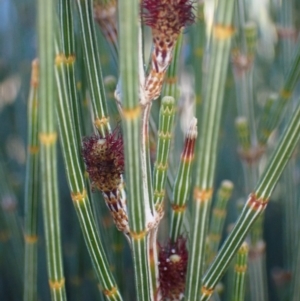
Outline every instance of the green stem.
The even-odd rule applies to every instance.
[[[92,0],[78,0],[77,5],[79,13],[81,30],[82,33],[83,49],[85,61],[86,74],[89,81],[89,88],[91,95],[92,108],[94,120],[94,124],[102,138],[105,138],[111,132],[111,128],[108,115],[107,106],[102,75],[101,67],[98,60],[94,61],[97,56],[98,58],[98,50],[94,24],[92,10]],[[125,195],[125,190],[119,186],[118,191],[121,195]],[[125,204],[124,200],[124,211],[126,211]]]
[[[28,152],[27,156],[26,179],[25,206],[25,227],[24,231],[25,235],[24,285],[23,301],[37,301],[37,242],[38,214],[38,203],[39,197],[38,193],[39,179],[39,171],[38,164],[39,156],[38,133],[38,117],[37,113],[38,103],[37,92],[39,78],[38,71],[39,73],[38,60],[33,60],[32,65],[31,86],[28,104]]]
[[[109,267],[109,264],[98,234],[90,203],[86,189],[82,170],[81,170],[78,150],[74,143],[75,139],[75,132],[72,121],[68,88],[66,81],[65,66],[65,56],[60,54],[59,46],[56,45],[55,73],[59,97],[58,96],[57,112],[59,123],[59,127],[62,147],[66,170],[68,182],[70,188],[73,201],[80,224],[83,234],[92,262],[97,278],[100,283],[102,292],[108,300],[122,300],[121,296]]]
[[[174,102],[175,102],[174,98],[170,96],[165,96],[162,100],[159,118],[158,137],[157,152],[156,150],[157,155],[155,165],[154,164],[153,180],[154,202],[156,210],[160,213],[163,209],[162,208],[165,195],[165,187],[167,174],[169,153],[170,149],[175,112]]]
[[[288,271],[292,270],[295,263],[295,255],[299,238],[295,239],[298,235],[294,232],[298,230],[295,226],[298,222],[298,205],[295,201],[298,197],[298,187],[294,184],[295,170],[294,170],[297,158],[293,156],[283,174],[283,184],[284,204],[283,222],[284,226],[283,238],[284,242],[283,244],[284,252],[284,266]],[[281,3],[279,11],[279,22],[278,26],[279,38],[279,54],[280,68],[283,75],[287,73],[287,69],[290,65],[293,57],[293,52],[296,40],[291,37],[286,37],[285,32],[294,32],[293,6],[294,4],[292,0],[286,0]],[[293,98],[291,103],[288,104],[287,112],[287,116],[293,112],[296,98]],[[282,121],[286,123],[286,120]]]
[[[83,128],[82,118],[81,107],[78,97],[78,93],[76,85],[75,72],[75,65],[76,61],[75,50],[75,43],[73,19],[73,6],[71,0],[59,0],[60,8],[60,15],[62,39],[62,49],[65,56],[67,60],[64,60],[66,73],[66,77],[70,93],[71,108],[73,113],[72,118],[75,129],[77,145],[79,153],[81,150],[81,140]]]
[[[174,185],[174,195],[171,204],[172,211],[171,212],[171,218],[170,237],[172,242],[175,243],[180,235],[185,212],[186,208],[186,204],[190,190],[191,182],[191,172],[192,164],[194,157],[194,148],[196,140],[197,134],[197,122],[196,118],[193,118],[190,124],[190,127],[187,133],[184,146],[176,179]]]
[[[221,121],[221,116],[223,105],[223,99],[225,88],[225,83],[229,58],[231,42],[231,37],[233,33],[232,20],[234,4],[234,0],[224,0],[217,3],[215,19],[213,27],[213,34],[211,44],[211,51],[210,64],[207,78],[205,96],[202,110],[202,122],[200,126],[201,131],[199,137],[197,148],[198,155],[196,169],[197,177],[195,183],[192,214],[192,227],[190,239],[189,256],[186,291],[186,300],[193,301],[199,300],[203,267],[205,260],[205,242],[207,235],[208,219],[213,188],[213,184],[215,173],[219,130]]]
[[[211,222],[210,220],[209,239],[209,243],[208,264],[212,261],[216,255],[219,247],[220,242],[224,224],[227,212],[227,204],[231,196],[233,188],[233,182],[226,180],[221,182],[221,186],[218,191],[217,194],[216,202],[213,208]]]
[[[120,66],[120,77],[122,84],[122,91],[123,119],[122,123],[123,127],[125,160],[125,171],[126,185],[128,193],[128,200],[127,200],[130,231],[132,242],[132,249],[135,277],[135,281],[137,296],[137,300],[147,301],[152,299],[152,291],[150,270],[149,249],[147,234],[149,222],[153,222],[153,217],[150,208],[150,204],[144,199],[145,193],[141,176],[148,173],[141,170],[140,139],[142,132],[141,109],[139,103],[139,63],[140,53],[142,50],[139,46],[139,18],[140,4],[139,0],[131,0],[127,1],[118,1],[119,20]]]
[[[144,198],[145,203],[150,205],[150,209],[153,215],[155,211],[154,204],[152,187],[153,187],[152,179],[151,164],[150,154],[149,127],[149,121],[152,103],[148,103],[143,107],[142,112],[142,126],[141,141],[142,139],[141,148],[141,160],[143,176]]]
[[[237,253],[235,262],[233,284],[233,294],[232,301],[243,301],[245,297],[246,279],[246,275],[248,256],[248,248],[247,243],[243,243]]]
[[[257,301],[261,301],[268,300],[267,279],[266,273],[265,250],[265,243],[262,239],[258,241],[256,241],[255,246],[251,241],[252,245],[250,247],[250,254],[248,262],[249,268],[249,285],[251,300]],[[256,228],[257,221],[256,221],[252,230]]]
[[[215,286],[227,268],[233,256],[245,238],[251,227],[266,207],[268,201],[280,177],[300,138],[300,106],[298,105],[282,136],[280,141],[275,150],[263,174],[260,178],[254,192],[250,195],[234,228],[223,245],[216,258],[203,278],[203,284],[201,301],[208,300]]]
[[[183,33],[181,32],[178,37],[176,43],[175,47],[174,47],[172,60],[170,65],[168,68],[166,76],[164,80],[164,84],[162,94],[164,96],[170,96],[174,97],[175,100],[178,100],[179,96],[178,85],[178,70],[180,62],[180,56],[182,48],[183,42]]]
[[[172,135],[172,131],[174,120],[175,111],[174,102],[174,98],[170,96],[165,96],[162,100],[159,116],[158,139],[156,154],[157,154],[156,161],[154,165],[153,178],[153,186],[149,189],[153,189],[154,202],[155,210],[153,210],[157,216],[159,222],[163,216],[164,212],[164,207],[165,189],[167,176],[168,166],[168,160],[169,156],[170,146]],[[151,257],[152,270],[151,268],[152,274],[153,290],[157,293],[158,277],[158,263],[156,245],[157,247],[157,229],[154,229],[150,235],[150,247],[152,258]]]
[[[299,41],[297,47],[295,51],[294,57],[289,67],[288,72],[285,76],[285,81],[280,91],[278,101],[274,103],[274,105],[271,110],[271,114],[269,114],[267,120],[260,120],[258,127],[258,140],[261,146],[265,146],[270,135],[275,128],[278,124],[286,106],[286,105],[291,97],[300,75],[300,43]]]
[[[205,34],[206,27],[205,29],[204,6],[204,1],[200,1],[196,4],[197,6],[197,22],[194,26],[193,31],[193,38],[192,43],[194,51],[193,50],[194,60],[194,68],[195,78],[196,86],[195,84],[196,107],[196,116],[197,120],[201,120],[202,116],[202,112],[201,110],[203,103],[203,75],[202,71],[203,67],[203,59],[205,50],[206,32]],[[197,159],[197,154],[195,154],[195,155]]]
[[[52,300],[66,300],[65,281],[63,270],[60,230],[60,216],[58,190],[57,167],[57,139],[55,111],[55,100],[56,96],[55,92],[54,73],[54,69],[53,65],[54,59],[54,30],[56,26],[55,21],[55,9],[56,1],[49,0],[47,1],[38,1],[38,28],[40,72],[40,82],[39,97],[40,101],[39,112],[39,120],[40,130],[39,135],[41,154],[40,158],[42,185],[42,195],[43,211],[46,246],[47,263],[49,283]]]
[[[235,124],[238,138],[239,146],[242,152],[244,153],[250,150],[251,148],[251,143],[250,130],[248,122],[246,117],[242,116],[236,118]]]
[[[108,134],[110,130],[110,126],[108,120],[107,108],[105,94],[104,86],[99,58],[99,53],[97,44],[94,24],[93,17],[92,0],[77,0],[77,6],[79,14],[80,23],[81,35],[83,46],[83,50],[85,62],[86,74],[88,81],[88,85],[95,119],[94,123],[99,132],[102,137],[104,137]]]

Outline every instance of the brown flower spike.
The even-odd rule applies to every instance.
[[[193,23],[195,18],[193,11],[193,0],[144,0],[142,4],[143,15],[143,19],[146,25],[150,26],[152,28],[152,32],[154,47],[152,54],[151,70],[146,79],[145,88],[147,102],[157,98],[160,94],[164,78],[166,71],[172,60],[172,51],[182,28]]]
[[[173,301],[182,299],[185,288],[185,281],[187,269],[188,257],[188,252],[186,246],[186,239],[181,236],[173,244],[170,240],[165,246],[159,248],[159,253],[158,257],[159,263],[159,292],[161,296],[162,300],[171,300]]]
[[[92,135],[94,136],[84,138],[83,143],[83,148],[82,152],[87,171],[91,181],[92,188],[100,190],[113,217],[115,223],[118,229],[126,233],[129,233],[128,219],[126,205],[125,201],[122,197],[119,188],[122,184],[122,175],[124,171],[124,163],[123,140],[118,128],[112,133],[103,138],[97,135]]]

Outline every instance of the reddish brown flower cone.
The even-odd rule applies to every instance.
[[[82,152],[87,171],[91,181],[92,189],[97,189],[101,191],[104,197],[106,203],[111,213],[117,228],[122,232],[129,233],[128,217],[127,215],[126,200],[122,198],[122,194],[120,192],[120,188],[123,184],[122,175],[124,171],[124,162],[123,141],[118,128],[113,133],[108,135],[104,139],[97,135],[85,138],[83,141],[83,148]]]
[[[145,88],[146,100],[150,101],[157,98],[160,95],[163,82],[166,71],[172,60],[172,51],[182,28],[194,22],[195,17],[193,13],[192,4],[192,0],[144,0],[142,4],[143,14],[143,19],[146,25],[150,26],[152,29],[152,34],[154,46],[152,54],[151,70],[146,79]]]
[[[162,300],[182,300],[185,287],[185,281],[187,269],[188,257],[188,252],[186,246],[186,239],[180,236],[177,241],[173,243],[170,241],[164,246],[159,248],[159,253],[158,257],[159,263],[159,295],[161,295]]]

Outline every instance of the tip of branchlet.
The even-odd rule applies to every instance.
[[[161,32],[172,34],[178,34],[182,28],[189,25],[193,23],[195,19],[195,16],[193,12],[193,0],[143,0],[142,3],[143,19],[146,25]]]
[[[229,180],[223,180],[221,183],[221,188],[229,190],[233,190],[234,186],[233,182]]]
[[[186,239],[181,236],[173,243],[169,240],[165,246],[159,246],[159,289],[163,300],[167,299],[170,300],[179,300],[183,293],[185,288],[185,279],[187,270],[188,256],[188,252],[186,246]]]
[[[187,138],[193,139],[197,138],[198,131],[197,128],[197,118],[193,117],[191,121],[190,122],[189,128],[186,137],[187,135]]]
[[[248,119],[244,116],[239,116],[235,119],[235,123],[236,127],[242,126],[248,123],[247,120]]]
[[[194,116],[190,123],[189,129],[188,129],[184,143],[184,148],[181,156],[182,160],[192,160],[194,156],[194,152],[197,135],[198,134],[197,127],[197,120]]]
[[[162,99],[161,104],[162,102],[162,106],[171,106],[169,105],[173,106],[175,104],[175,100],[174,97],[170,96],[164,96]]]
[[[84,138],[83,141],[82,153],[86,168],[90,178],[93,189],[98,189],[105,192],[115,190],[121,182],[120,176],[124,171],[124,161],[123,140],[118,126],[114,131],[103,138],[98,135],[94,135]]]
[[[243,242],[243,243],[240,247],[237,253],[239,254],[243,254],[248,253],[249,249],[249,246],[247,242]]]

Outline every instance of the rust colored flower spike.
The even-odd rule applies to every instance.
[[[173,301],[182,299],[185,288],[185,281],[187,269],[188,257],[188,252],[186,246],[186,238],[180,236],[177,241],[173,244],[170,240],[164,247],[159,246],[159,253],[158,257],[159,263],[159,294],[162,300],[171,300]]]
[[[172,51],[182,28],[193,23],[195,18],[193,11],[193,0],[145,0],[142,2],[143,20],[146,24],[152,28],[152,32],[154,47],[152,54],[151,70],[146,79],[145,88],[146,100],[150,101],[157,98],[160,94],[165,74],[172,58]]]
[[[124,171],[124,161],[123,140],[118,126],[113,133],[109,134],[104,138],[103,138],[98,135],[92,135],[94,136],[84,138],[83,143],[83,148],[82,152],[87,171],[91,181],[92,189],[97,189],[101,191],[104,197],[106,203],[111,213],[115,223],[118,229],[126,233],[129,233],[127,211],[125,199],[122,198],[119,187],[123,185],[122,175]]]

